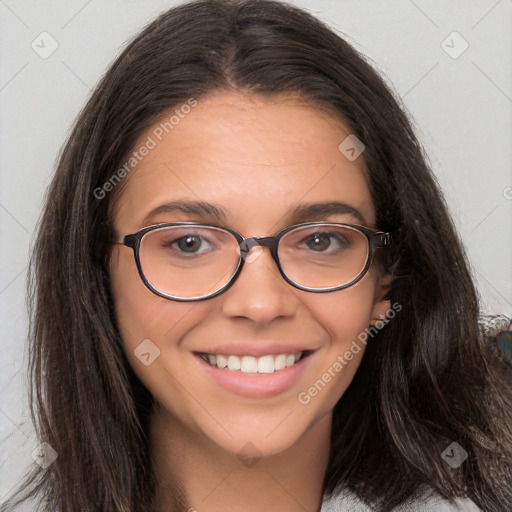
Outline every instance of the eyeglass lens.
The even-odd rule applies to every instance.
[[[142,238],[139,253],[142,270],[146,278],[155,289],[167,295],[184,298],[205,296],[215,292],[227,284],[236,272],[240,264],[239,243],[233,234],[221,228],[186,225],[158,228],[148,232]],[[305,287],[319,289],[326,289],[347,284],[356,279],[366,266],[369,246],[367,237],[355,228],[330,224],[302,226],[289,231],[281,238],[278,247],[278,256],[283,271],[290,280]]]

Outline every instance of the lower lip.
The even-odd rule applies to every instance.
[[[220,386],[230,392],[243,396],[253,398],[266,398],[278,395],[288,390],[294,386],[301,377],[307,366],[311,357],[311,354],[299,361],[292,366],[278,371],[271,374],[261,374],[255,373],[249,374],[216,367],[211,365],[199,356],[195,354],[195,358],[203,371]]]

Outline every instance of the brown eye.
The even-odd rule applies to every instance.
[[[182,237],[175,242],[181,251],[186,252],[192,253],[197,251],[201,248],[202,242],[201,237],[192,235],[187,235],[189,236]]]
[[[317,233],[310,236],[306,241],[307,246],[311,249],[315,251],[323,251],[330,247],[331,242],[330,237],[328,234],[321,233]]]

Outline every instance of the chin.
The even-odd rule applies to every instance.
[[[194,423],[186,427],[198,433],[202,443],[210,443],[216,446],[226,453],[234,455],[243,462],[247,458],[258,458],[276,456],[291,449],[296,445],[300,444],[315,428],[322,419],[326,419],[330,428],[331,408],[325,412],[318,410],[307,410],[299,404],[294,404],[284,409],[279,408],[277,412],[270,406],[266,407],[267,411],[249,411],[244,414],[240,411],[221,422],[215,421],[211,416],[203,412],[202,416],[195,416]]]

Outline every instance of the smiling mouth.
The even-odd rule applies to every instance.
[[[293,366],[300,361],[311,352],[284,353],[275,355],[270,354],[256,357],[248,355],[240,356],[235,355],[213,354],[200,353],[199,356],[210,365],[218,368],[240,373],[251,374],[272,374]]]

